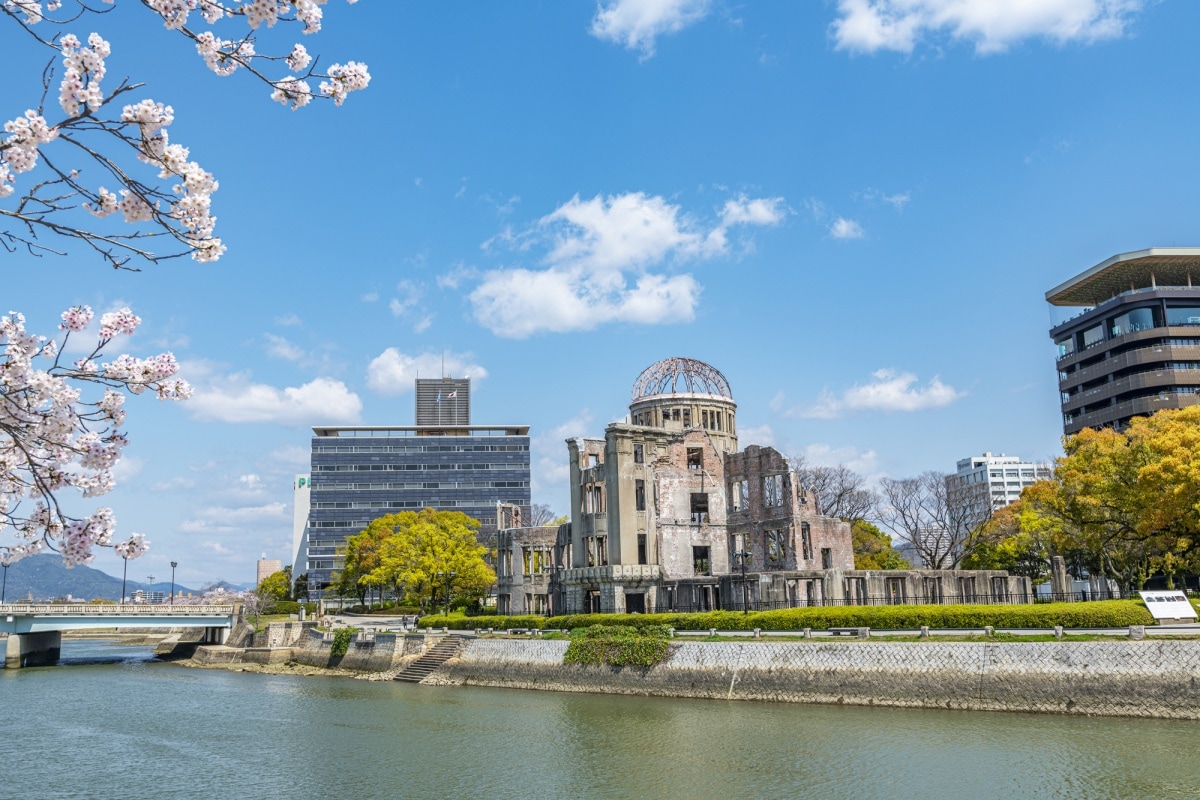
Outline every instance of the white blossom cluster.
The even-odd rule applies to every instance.
[[[103,496],[115,485],[112,472],[129,440],[119,429],[125,419],[125,391],[138,395],[150,388],[160,399],[181,400],[191,396],[191,387],[173,377],[179,368],[171,352],[144,359],[122,354],[108,363],[97,363],[105,347],[118,335],[133,335],[141,320],[127,308],[101,315],[97,344],[89,356],[69,366],[60,363],[60,354],[68,336],[86,331],[95,316],[89,306],[75,306],[62,313],[62,341],[27,333],[24,316],[14,311],[0,318],[0,431],[0,533],[16,539],[14,544],[0,545],[0,560],[7,564],[48,547],[59,552],[68,566],[90,563],[95,547],[112,546],[122,557],[137,558],[149,547],[142,535],[134,533],[128,541],[112,545],[116,522],[111,508],[100,508],[84,518],[71,517],[60,506],[56,494],[71,487],[85,497]],[[85,400],[82,393],[89,387],[104,389],[99,400]],[[48,368],[37,367],[38,361],[50,361]]]
[[[63,57],[64,73],[60,88],[60,105],[66,114],[73,117],[80,112],[82,105],[86,104],[89,110],[95,111],[103,105],[104,97],[100,87],[100,82],[106,71],[104,59],[110,55],[111,49],[109,43],[93,32],[88,39],[88,47],[82,47],[77,37],[72,34],[64,35],[59,41]]]
[[[48,40],[35,32],[34,26],[62,26],[88,15],[108,12],[84,0],[68,0],[77,7],[64,10],[63,0],[0,0],[0,20],[6,16],[62,55],[58,102],[66,118],[49,123],[40,107],[4,124],[7,135],[0,139],[0,199],[15,195],[19,175],[39,167],[39,149],[68,133],[70,142],[92,158],[102,175],[89,186],[79,181],[80,172],[44,160],[50,178],[28,180],[26,214],[14,216],[18,224],[84,240],[118,267],[134,255],[155,260],[159,257],[133,242],[157,233],[145,230],[156,226],[183,246],[197,262],[219,260],[226,248],[214,234],[216,221],[210,202],[219,182],[191,159],[187,148],[170,142],[167,129],[174,117],[172,107],[147,99],[124,106],[119,118],[104,114],[114,99],[135,86],[123,83],[106,94],[102,86],[111,44],[94,31],[84,42],[69,32]],[[299,42],[278,56],[259,52],[257,36],[272,28],[298,24],[305,35],[321,31],[324,0],[128,0],[129,4],[147,9],[160,17],[165,27],[189,39],[210,70],[222,77],[246,70],[269,86],[272,99],[297,110],[317,98],[327,98],[340,107],[349,93],[366,88],[371,78],[364,63],[333,64],[326,72],[316,72],[314,59]],[[159,168],[158,178],[174,182],[164,189],[143,182],[104,149],[84,143],[108,133],[135,149],[139,161]],[[98,218],[117,216],[135,227],[134,232],[113,234],[51,223],[48,218],[54,212],[68,212],[80,206]],[[244,20],[243,35],[228,37],[199,27],[225,25],[237,18]],[[35,251],[48,251],[35,234],[15,237]],[[270,76],[266,65],[282,62],[290,74]],[[320,81],[315,91],[310,80]]]
[[[0,151],[0,199],[13,193],[13,175],[31,171],[37,164],[39,146],[55,140],[58,135],[58,129],[49,126],[44,118],[35,111],[31,109],[26,111],[25,115],[4,123],[4,130],[10,135],[6,138]]]

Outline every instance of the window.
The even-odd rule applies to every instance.
[[[695,470],[701,470],[703,467],[703,448],[695,448],[689,447],[687,450],[687,461],[688,469]]]
[[[694,523],[704,523],[708,522],[708,497],[707,493],[691,493],[691,521]]]
[[[607,536],[596,536],[597,550],[597,564],[600,566],[604,566],[608,564],[607,543]]]
[[[599,454],[587,454],[587,467],[593,467],[598,466],[599,462]]]
[[[1087,349],[1102,343],[1105,341],[1104,326],[1101,324],[1088,329],[1084,331],[1080,334],[1081,337],[1082,349]]]
[[[821,548],[821,561],[823,569],[831,569],[833,566],[832,552],[831,548]]]
[[[647,534],[637,534],[637,563],[641,565],[648,564],[647,539]]]
[[[801,522],[801,532],[802,554],[803,559],[807,561],[812,559],[812,550],[810,526],[808,522]]]
[[[634,463],[640,464],[644,463],[644,445],[640,444],[635,444],[633,449],[634,459]]]
[[[693,566],[694,574],[699,575],[711,575],[711,567],[709,554],[710,548],[706,546],[693,546]]]
[[[646,511],[645,481],[641,479],[637,479],[635,482],[635,510],[640,511]]]
[[[766,545],[768,561],[776,563],[786,560],[786,548],[784,532],[781,530],[771,530],[766,532]]]
[[[777,475],[767,476],[763,478],[763,487],[764,505],[767,507],[777,507],[783,505],[783,475]]]
[[[1180,325],[1200,325],[1200,308],[1196,307],[1167,307],[1167,320],[1169,325],[1177,326]]]
[[[729,506],[732,511],[738,511],[747,510],[749,503],[749,497],[748,480],[733,481],[730,485],[729,498]]]

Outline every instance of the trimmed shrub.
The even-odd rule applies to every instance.
[[[914,629],[926,625],[932,628],[981,628],[989,625],[998,628],[1051,628],[1059,624],[1066,628],[1113,627],[1153,624],[1151,616],[1140,600],[1113,600],[1095,602],[1006,605],[920,605],[808,607],[756,612],[718,611],[699,613],[564,615],[545,619],[544,627],[574,629],[594,625],[622,625],[636,628],[663,626],[683,630],[772,630],[827,629],[831,627],[869,627],[879,629]]]
[[[595,625],[576,629],[571,632],[570,643],[564,657],[564,664],[627,666],[652,666],[661,662],[668,652],[667,628],[661,625],[638,627],[619,625]]]
[[[338,657],[344,656],[348,652],[349,646],[359,628],[340,628],[335,631],[333,641],[331,648],[331,657]]]
[[[535,615],[509,616],[492,615],[481,617],[470,616],[460,613],[451,613],[448,617],[443,614],[433,614],[420,617],[417,623],[417,627],[430,627],[435,628],[446,627],[456,630],[467,630],[492,628],[499,630],[515,628],[540,629],[546,627],[547,617]]]

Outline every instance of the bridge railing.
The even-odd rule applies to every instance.
[[[73,615],[96,616],[180,616],[213,615],[228,616],[234,613],[234,606],[226,605],[181,605],[159,604],[125,604],[121,605],[97,604],[0,604],[0,613],[15,614]]]

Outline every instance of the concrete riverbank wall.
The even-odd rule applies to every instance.
[[[341,656],[332,656],[333,637],[316,629],[313,623],[294,623],[271,623],[266,631],[239,638],[242,646],[199,646],[192,657],[197,663],[209,666],[243,663],[270,665],[293,663],[319,668],[336,668],[365,673],[386,672],[403,666],[423,653],[430,646],[424,634],[400,634],[392,633],[356,634],[350,642],[346,653]]]
[[[424,683],[701,698],[1127,716],[1200,719],[1200,641],[978,642],[847,642],[843,643],[707,642],[672,643],[665,662],[650,668],[563,665],[567,641],[480,639],[468,642],[462,653],[427,678]]]

